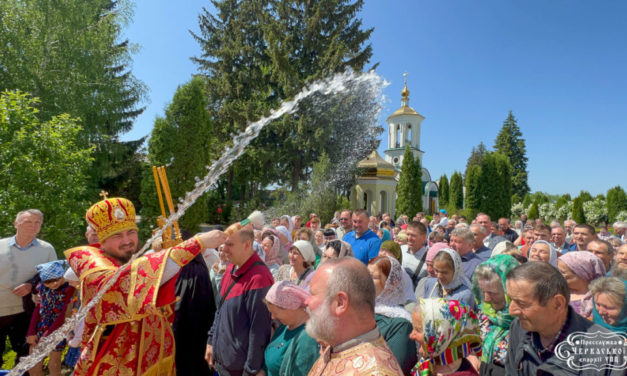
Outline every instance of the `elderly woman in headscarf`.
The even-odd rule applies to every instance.
[[[593,281],[590,285],[590,290],[593,296],[593,322],[617,333],[627,333],[627,306],[626,302],[627,294],[627,280],[622,279],[615,277],[604,277]]]
[[[284,263],[287,259],[289,250],[291,248],[293,241],[290,231],[284,226],[276,226],[276,231],[280,241],[280,258]]]
[[[375,303],[375,320],[380,331],[399,363],[404,374],[408,374],[417,360],[415,343],[408,338],[412,330],[410,313],[403,308],[405,297],[402,277],[405,273],[400,264],[395,258],[387,256],[379,256],[369,261],[368,268],[373,279],[376,294]]]
[[[504,368],[509,342],[509,329],[514,317],[509,314],[509,299],[506,293],[506,274],[520,264],[516,261],[511,255],[497,255],[478,265],[473,274],[473,293],[481,312],[481,337],[484,343],[481,358],[481,375],[502,375],[506,372]]]
[[[293,232],[294,226],[291,217],[287,215],[284,215],[279,218],[280,224],[282,226],[286,227],[289,232],[290,235],[290,237]]]
[[[322,250],[318,247],[315,241],[314,234],[313,230],[309,228],[305,227],[300,229],[296,232],[296,236],[295,240],[305,240],[310,242],[318,259],[321,255],[322,254]]]
[[[336,239],[328,242],[324,251],[323,252],[320,263],[322,263],[329,259],[334,258],[339,258],[349,256],[353,256],[352,248],[350,244],[344,241]]]
[[[582,317],[592,320],[593,306],[593,296],[589,289],[589,284],[594,280],[605,276],[606,270],[602,260],[591,252],[582,251],[576,252],[569,252],[565,254],[558,259],[558,269],[567,282],[570,290],[570,306]]]
[[[410,375],[423,376],[442,374],[464,376],[478,374],[467,357],[480,354],[482,346],[480,335],[480,322],[474,311],[466,305],[456,300],[447,300],[440,298],[431,298],[429,299],[420,299],[412,315],[413,330],[409,338],[418,342],[420,359],[412,371]]]
[[[557,252],[553,245],[548,242],[544,240],[536,240],[531,246],[529,250],[528,257],[528,261],[539,261],[548,263],[556,268],[557,268],[557,259],[558,257]]]
[[[383,243],[384,242],[392,239],[390,232],[387,229],[383,228],[379,228],[379,231],[378,229],[377,234]]]
[[[425,261],[427,267],[428,277],[422,277],[417,285],[415,290],[415,294],[416,298],[420,298],[424,297],[425,293],[425,285],[428,278],[431,277],[438,278],[433,267],[433,260],[439,251],[445,248],[449,248],[448,244],[443,242],[439,242],[434,244],[428,249]]]
[[[438,297],[453,300],[458,300],[468,305],[473,309],[476,309],[476,304],[471,291],[472,286],[471,283],[465,275],[462,266],[461,258],[457,252],[449,248],[444,248],[437,253],[433,260],[433,267],[437,277],[429,277],[425,282],[424,298],[433,298]]]
[[[278,269],[281,264],[280,255],[280,241],[278,237],[270,232],[263,232],[262,238],[261,245],[265,253],[265,259],[264,261],[272,273],[275,269]]]
[[[309,316],[306,311],[305,301],[310,295],[308,291],[289,281],[278,281],[268,291],[264,300],[273,319],[278,320],[281,325],[275,330],[271,340],[265,350],[264,359],[264,369],[268,376],[283,375],[306,376],[319,355],[319,346],[316,341],[308,335],[304,329]]]
[[[289,280],[294,282],[298,285],[307,289],[314,273],[314,267],[315,257],[311,243],[304,240],[295,241],[289,251],[289,264],[283,265],[279,267],[274,275],[275,281]]]

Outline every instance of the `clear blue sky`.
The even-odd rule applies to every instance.
[[[421,149],[425,152],[423,162],[435,180],[445,173],[450,177],[454,170],[463,170],[471,149],[482,141],[490,148],[509,110],[513,111],[527,144],[529,183],[532,191],[576,194],[583,189],[597,195],[618,184],[627,189],[627,109],[627,2],[618,0],[597,2],[580,0],[522,1],[452,1],[368,0],[361,14],[364,25],[375,29],[371,39],[374,51],[372,63],[379,62],[378,73],[392,83],[385,91],[388,101],[379,121],[386,127],[384,119],[399,106],[404,71],[409,72],[410,105],[426,118],[422,124]],[[210,7],[210,1],[189,0],[176,2],[153,0],[137,2],[133,23],[126,29],[126,36],[142,48],[134,57],[133,73],[150,87],[148,108],[124,139],[135,139],[150,133],[156,116],[160,116],[178,86],[190,79],[197,67],[188,59],[201,53],[198,45],[187,30],[198,31],[198,16],[203,6]],[[380,152],[387,147],[387,133],[383,132]]]

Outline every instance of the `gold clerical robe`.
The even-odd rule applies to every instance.
[[[402,376],[403,374],[397,360],[380,334],[377,328],[374,330],[333,349],[328,348],[314,364],[308,375],[310,376]]]
[[[175,277],[160,286],[168,256],[181,267],[191,261],[204,247],[196,237],[185,242],[166,250],[137,258],[131,265],[125,266],[119,278],[96,305],[89,311],[85,319],[85,327],[82,344],[83,350],[73,375],[144,375],[149,376],[174,375],[174,338],[171,326],[173,311]],[[108,256],[101,249],[91,246],[83,246],[65,250],[65,255],[81,282],[81,300],[83,305],[87,304],[110,279],[120,266],[119,262]]]

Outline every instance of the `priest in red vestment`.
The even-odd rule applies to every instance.
[[[216,248],[225,241],[226,235],[219,231],[213,231],[196,236],[174,247],[155,253],[139,257],[130,264],[126,265],[138,248],[138,239],[134,205],[129,200],[122,198],[110,198],[99,202],[91,207],[86,214],[87,221],[97,232],[100,244],[76,247],[64,252],[74,272],[80,277],[82,305],[86,305],[112,277],[119,268],[123,268],[120,277],[86,316],[82,345],[83,350],[73,375],[175,375],[174,359],[175,349],[172,328],[175,278],[182,267],[190,261],[205,248]]]

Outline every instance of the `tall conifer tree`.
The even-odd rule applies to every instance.
[[[463,182],[462,176],[460,172],[455,171],[451,177],[450,183],[449,196],[449,206],[455,209],[459,209],[463,208],[464,203]]]
[[[212,125],[207,109],[207,101],[204,92],[206,83],[202,77],[196,76],[189,82],[178,88],[171,103],[166,110],[165,117],[157,118],[149,142],[149,153],[148,157],[151,165],[161,166],[166,165],[166,171],[173,200],[185,198],[185,193],[194,189],[197,177],[202,178],[206,172],[205,167],[216,153],[211,148],[215,144]],[[147,170],[142,183],[142,194],[141,198],[143,206],[142,217],[148,224],[154,226],[156,217],[160,214],[159,210],[157,193],[152,171]],[[207,195],[203,195],[188,209],[180,221],[180,227],[190,232],[194,233],[199,231],[199,225],[208,217],[207,210]]]
[[[399,178],[399,182],[396,189],[397,194],[396,207],[396,216],[403,214],[412,217],[422,209],[421,201],[422,183],[416,183],[417,176],[419,180],[420,178],[416,171],[420,166],[416,166],[416,162],[411,151],[407,145],[404,154]]]
[[[480,189],[481,166],[477,165],[471,165],[466,173],[465,182],[465,208],[469,210],[473,213],[479,212],[480,204],[482,200]]]
[[[438,185],[439,191],[439,206],[443,208],[447,206],[449,202],[449,182],[446,174],[443,174],[440,179]]]
[[[494,146],[494,150],[501,153],[507,157],[512,167],[512,193],[518,195],[518,197],[524,197],[530,190],[528,183],[527,162],[525,141],[522,137],[522,133],[512,112],[510,110],[508,116],[503,123],[501,130],[497,136]]]

